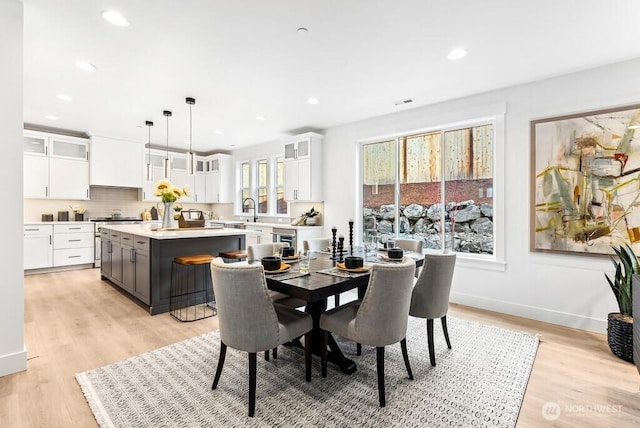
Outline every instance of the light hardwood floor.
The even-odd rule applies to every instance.
[[[99,269],[84,270],[25,276],[25,340],[28,352],[28,371],[0,378],[0,427],[97,427],[93,416],[74,377],[75,373],[92,369],[204,333],[217,327],[216,317],[189,323],[180,323],[167,314],[151,316],[109,284],[100,280]],[[456,317],[540,335],[540,344],[519,418],[517,427],[640,427],[640,376],[634,366],[613,356],[607,347],[606,336],[457,305],[452,305],[449,314]],[[561,412],[556,420],[548,420],[543,415],[543,406],[553,406],[556,402]]]

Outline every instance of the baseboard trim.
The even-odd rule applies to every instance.
[[[586,317],[570,313],[562,312],[495,299],[461,293],[451,293],[450,301],[454,303],[526,318],[535,320],[598,333],[606,333],[607,325],[607,320]]]
[[[26,370],[27,368],[27,351],[24,347],[23,350],[12,354],[0,355],[0,377]]]

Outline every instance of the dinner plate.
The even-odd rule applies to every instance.
[[[338,269],[344,271],[352,273],[363,273],[369,270],[372,267],[366,265],[362,267],[353,269],[347,269],[344,264],[345,263],[337,263],[337,265]]]
[[[266,274],[276,274],[285,272],[291,269],[291,265],[290,265],[286,263],[281,263],[280,269],[276,270],[267,271],[266,269],[264,272]]]
[[[300,257],[296,255],[296,256],[283,257],[282,260],[284,261],[293,262],[297,262],[299,258]]]
[[[387,261],[398,262],[402,262],[404,258],[404,255],[403,258],[391,258],[386,254],[379,254],[378,257],[383,260]]]

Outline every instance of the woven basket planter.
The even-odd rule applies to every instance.
[[[608,344],[613,354],[626,361],[633,363],[633,317],[619,313],[610,313],[608,316],[608,323],[607,334]]]

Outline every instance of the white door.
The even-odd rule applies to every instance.
[[[53,264],[51,235],[24,235],[24,269],[33,269],[51,267]]]
[[[79,160],[55,158],[50,158],[49,165],[49,181],[50,189],[49,198],[80,200],[84,200],[89,199],[89,162],[83,160]]]
[[[23,169],[24,175],[23,182],[24,198],[48,198],[49,176],[49,158],[42,156],[25,155]]]

